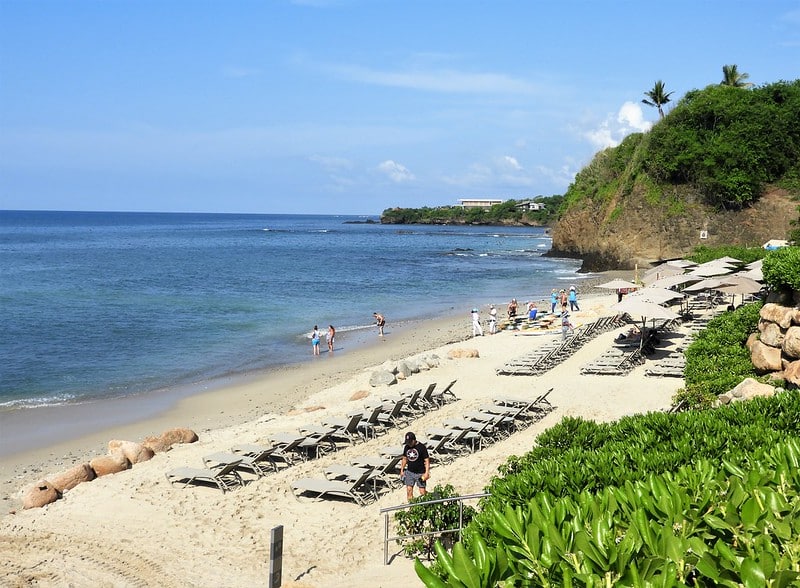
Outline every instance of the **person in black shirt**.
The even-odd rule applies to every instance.
[[[413,489],[416,484],[419,488],[419,496],[426,495],[426,483],[430,476],[430,459],[429,454],[425,445],[417,441],[415,434],[412,432],[407,432],[405,436],[405,443],[400,468],[400,479],[405,484],[407,492],[407,498],[410,502],[413,497]]]

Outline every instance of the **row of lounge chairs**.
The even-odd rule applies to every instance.
[[[586,375],[612,375],[623,376],[628,374],[638,365],[643,364],[645,360],[642,352],[638,348],[631,350],[624,350],[613,348],[608,350],[598,358],[582,366],[579,373]]]
[[[425,389],[411,390],[384,398],[365,412],[354,412],[342,418],[332,417],[323,421],[321,425],[305,425],[295,432],[278,432],[270,434],[270,445],[246,444],[235,445],[229,452],[219,452],[203,458],[204,468],[181,467],[168,471],[165,476],[170,483],[213,485],[224,492],[246,483],[241,473],[246,472],[260,477],[272,471],[278,471],[279,465],[290,467],[299,462],[319,457],[338,450],[341,444],[348,446],[371,439],[387,432],[392,427],[400,426],[412,419],[457,399],[451,388],[456,384],[456,379],[438,393],[434,382]]]
[[[547,345],[541,347],[532,352],[508,362],[496,371],[498,375],[539,375],[548,371],[569,357],[588,341],[603,333],[627,324],[630,320],[627,314],[619,314],[611,316],[602,317],[577,329],[565,339],[556,337]]]
[[[481,406],[479,410],[466,413],[462,419],[451,419],[444,421],[444,426],[426,430],[427,439],[422,439],[432,460],[441,463],[449,463],[460,456],[477,451],[489,444],[509,436],[514,432],[533,423],[554,408],[547,398],[553,388],[533,400],[516,398],[496,398],[492,403]],[[380,456],[354,458],[349,466],[334,465],[324,471],[325,478],[303,478],[292,482],[291,487],[297,498],[306,495],[314,499],[330,497],[339,497],[351,500],[362,506],[378,499],[382,491],[388,491],[400,484],[397,474],[397,466],[402,458],[403,446],[384,447]]]

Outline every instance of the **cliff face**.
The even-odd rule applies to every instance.
[[[599,206],[596,200],[587,199],[568,210],[552,230],[553,246],[549,256],[579,258],[584,260],[582,271],[602,271],[610,269],[633,269],[636,264],[647,265],[655,261],[689,255],[695,246],[704,245],[710,246],[727,245],[760,246],[769,239],[783,239],[790,229],[790,220],[798,218],[798,201],[784,190],[771,188],[752,207],[733,212],[717,212],[699,202],[699,198],[690,193],[679,194],[670,204],[661,200],[653,203],[644,197],[643,190],[635,188],[628,196],[612,198]]]

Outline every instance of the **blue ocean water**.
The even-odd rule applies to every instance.
[[[348,332],[373,328],[372,312],[385,313],[390,334],[392,324],[440,315],[457,308],[499,301],[545,297],[558,280],[577,280],[578,261],[543,258],[551,243],[542,229],[521,228],[381,225],[364,223],[365,218],[338,216],[0,211],[0,410],[110,398],[206,381],[215,377],[248,372],[294,362],[312,361],[307,335],[315,325],[334,324],[345,341]]]

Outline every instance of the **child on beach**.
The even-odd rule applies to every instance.
[[[314,325],[313,331],[312,331],[311,335],[312,351],[315,356],[320,354],[320,333],[317,325]]]
[[[330,354],[334,349],[335,329],[333,325],[329,325],[328,331],[326,335],[326,340],[329,351]]]

